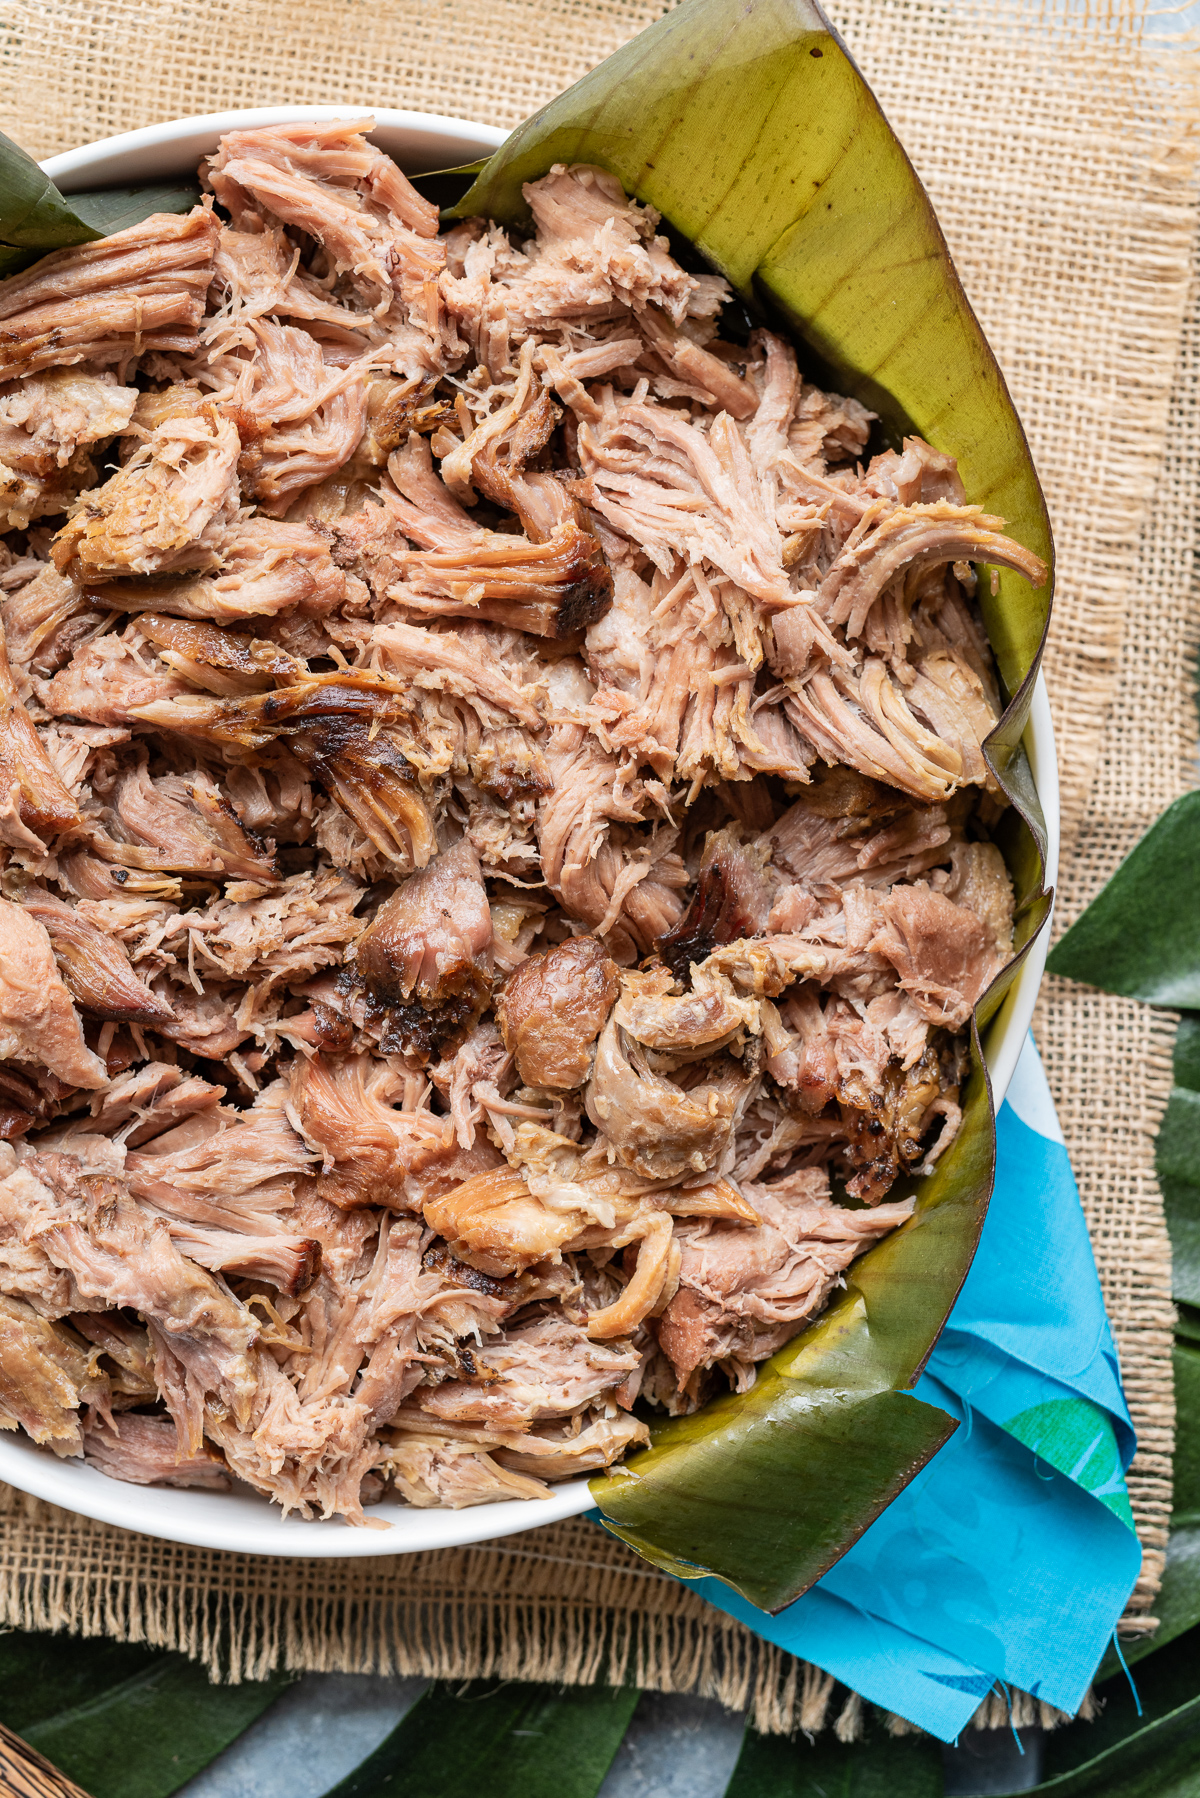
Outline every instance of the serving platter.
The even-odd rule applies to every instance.
[[[394,1502],[371,1507],[372,1528],[283,1517],[266,1499],[246,1492],[217,1493],[124,1485],[75,1460],[60,1460],[21,1436],[0,1435],[0,1479],[25,1492],[96,1520],[177,1542],[219,1550],[316,1558],[376,1556],[463,1545],[550,1523],[589,1509],[594,1502],[586,1480],[563,1482],[545,1500],[501,1502],[462,1510],[419,1510]],[[506,139],[502,131],[452,117],[374,107],[365,102],[361,108],[296,106],[234,111],[185,118],[103,140],[45,161],[43,169],[65,193],[191,176],[201,156],[213,151],[224,132],[292,121],[373,116],[376,125],[369,137],[411,174],[468,163],[491,154]],[[1046,956],[1048,933],[1045,927],[1033,941],[982,1042],[995,1108],[999,1107],[1016,1066],[1031,1019]],[[1037,676],[1023,741],[1045,820],[1045,889],[1054,890],[1059,840],[1059,797],[1053,731],[1044,681]]]

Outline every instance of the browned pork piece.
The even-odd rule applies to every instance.
[[[514,1056],[520,1077],[526,1085],[570,1089],[583,1085],[591,1069],[593,1046],[618,994],[617,969],[595,937],[586,936],[570,939],[553,949],[532,955],[517,968],[496,999],[496,1015],[506,1049]]]
[[[0,286],[0,377],[8,381],[47,369],[86,362],[98,366],[116,366],[122,376],[137,358],[157,352],[192,352],[196,350],[220,223],[208,207],[198,207],[186,216],[159,214],[110,237],[75,248],[55,251]]]
[[[681,268],[654,214],[597,167],[558,167],[525,188],[533,233],[472,219],[439,236],[437,211],[350,118],[227,133],[201,173],[216,202],[53,256],[0,285],[0,1244],[0,1426],[132,1483],[256,1492],[285,1512],[367,1525],[376,1500],[454,1507],[539,1497],[644,1445],[652,1409],[683,1415],[730,1387],[739,1391],[853,1279],[852,1261],[911,1215],[910,1187],[956,1139],[972,1011],[1013,952],[1013,884],[993,839],[1006,799],[984,749],[1004,703],[976,597],[977,563],[1041,581],[1042,566],[966,493],[953,458],[917,437],[870,456],[873,413],[804,380],[791,346],[768,329],[720,336],[726,282]]]
[[[395,686],[366,677],[349,674],[303,678],[276,692],[237,699],[170,698],[129,708],[132,716],[144,724],[178,733],[248,761],[281,738],[289,751],[320,783],[386,863],[403,872],[426,866],[437,845],[431,817],[418,785],[415,767],[396,746],[388,730],[389,713],[403,721],[409,710]]]
[[[86,1344],[66,1325],[46,1319],[23,1300],[0,1294],[0,1429],[23,1428],[36,1442],[50,1446],[59,1455],[70,1456],[82,1453],[80,1406],[107,1402],[107,1380],[94,1370]]]
[[[492,922],[477,856],[466,840],[437,856],[426,869],[402,882],[358,940],[355,963],[370,1000],[385,1019],[381,1041],[383,1049],[400,1048],[420,1058],[455,1050],[483,1011],[491,990]]]
[[[697,877],[696,890],[686,914],[658,940],[659,952],[677,978],[687,980],[691,963],[704,960],[715,947],[757,934],[766,927],[771,915],[771,891],[764,874],[770,847],[756,844],[742,845],[737,827],[716,833],[707,841]]]

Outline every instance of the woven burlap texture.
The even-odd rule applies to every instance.
[[[1057,926],[1076,915],[1160,809],[1192,781],[1193,505],[1200,474],[1200,316],[1188,312],[1197,217],[1195,122],[1200,111],[1200,62],[1194,49],[1143,36],[1136,12],[1052,14],[1025,0],[976,5],[969,0],[842,0],[834,15],[932,193],[964,281],[1014,391],[1048,495],[1060,554],[1056,612],[1046,662],[1064,789],[1066,867]],[[824,1675],[763,1644],[585,1523],[562,1524],[504,1541],[407,1559],[317,1563],[222,1555],[139,1538],[0,1491],[0,1621],[138,1639],[185,1650],[225,1678],[259,1677],[275,1666],[585,1680],[604,1672],[656,1689],[698,1691],[750,1708],[762,1729],[818,1729],[836,1709],[838,1734],[854,1734],[860,1708]],[[162,119],[232,107],[291,102],[402,106],[512,125],[657,16],[661,0],[207,0],[203,6],[168,0],[11,0],[0,34],[0,125],[38,156]],[[1169,1513],[1173,1415],[1169,1246],[1153,1172],[1152,1139],[1169,1084],[1170,1019],[1052,981],[1039,1008],[1038,1033],[1081,1189],[1141,1446],[1130,1485],[1146,1562],[1125,1628],[1150,1628]],[[1018,1697],[1015,1721],[1051,1715]],[[1009,1711],[999,1698],[978,1719],[997,1724]]]

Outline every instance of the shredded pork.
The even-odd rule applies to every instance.
[[[971,1010],[1012,953],[1012,884],[992,836],[1004,799],[983,752],[1002,702],[975,595],[977,562],[1044,580],[1041,564],[965,496],[953,460],[917,438],[872,455],[870,412],[804,380],[790,345],[767,329],[721,337],[725,282],[685,272],[647,209],[598,168],[559,168],[525,188],[533,226],[522,235],[477,219],[450,229],[355,120],[231,132],[203,167],[204,204],[47,258],[0,285],[0,887],[0,1425],[120,1480],[218,1489],[240,1481],[291,1511],[358,1522],[385,1491],[417,1507],[533,1498],[646,1442],[648,1407],[686,1413],[730,1384],[738,1390],[831,1299],[855,1257],[910,1215],[893,1183],[931,1166],[954,1140]]]

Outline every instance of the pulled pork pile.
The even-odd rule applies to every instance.
[[[356,121],[231,133],[204,167],[204,205],[47,258],[0,285],[3,654],[0,658],[0,1424],[122,1480],[215,1488],[240,1480],[292,1511],[354,1520],[387,1490],[418,1507],[545,1495],[547,1481],[605,1466],[647,1438],[646,1406],[686,1412],[731,1382],[738,1389],[824,1305],[853,1258],[910,1215],[910,1196],[881,1203],[897,1178],[928,1167],[954,1138],[970,1009],[1011,952],[1011,883],[988,833],[1003,805],[980,748],[1000,713],[995,674],[973,602],[973,561],[1044,571],[964,496],[953,461],[917,439],[865,460],[871,414],[802,380],[790,346],[764,329],[722,340],[723,281],[683,271],[648,211],[598,168],[560,168],[526,188],[534,231],[523,240],[479,219],[449,230]]]

